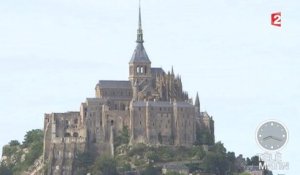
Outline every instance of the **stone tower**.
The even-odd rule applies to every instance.
[[[139,18],[138,23],[137,38],[136,43],[137,41],[137,45],[135,49],[131,59],[129,63],[129,79],[134,86],[135,82],[137,82],[139,84],[143,82],[150,82],[151,76],[151,62],[149,59],[143,44],[144,40],[143,39],[143,34],[141,18],[141,8],[139,4]]]

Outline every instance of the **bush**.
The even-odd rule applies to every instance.
[[[136,155],[143,156],[144,152],[147,150],[147,146],[144,144],[140,143],[138,144],[133,146],[131,150],[129,151],[128,155],[131,156]]]
[[[97,158],[93,166],[93,174],[110,175],[118,175],[117,170],[117,165],[116,160],[107,156],[101,156]]]
[[[3,153],[1,153],[5,156],[8,156],[9,157],[13,155],[13,154],[17,152],[18,148],[15,146],[11,146],[7,145],[3,147]]]
[[[28,146],[34,142],[43,142],[44,135],[43,137],[43,131],[39,129],[33,129],[35,130],[28,131],[24,137],[24,140],[22,146],[25,148],[30,147]]]
[[[213,135],[208,132],[209,131],[201,130],[200,129],[196,131],[196,140],[195,144],[198,145],[213,145],[214,143],[214,139]]]
[[[10,146],[19,146],[20,144],[18,140],[11,140],[9,143]]]
[[[151,165],[147,166],[145,170],[142,171],[141,175],[160,175],[161,173],[160,168],[156,168]]]
[[[43,151],[43,142],[41,142],[35,141],[37,142],[33,142],[30,146],[30,149],[28,153],[26,154],[24,163],[29,166],[31,166],[35,161],[37,159],[42,155]]]
[[[121,133],[120,131],[114,139],[115,148],[116,147],[117,147],[123,144],[128,144],[129,142],[129,137],[130,139],[128,127],[126,126],[124,127],[123,128]]]
[[[3,175],[13,175],[13,172],[9,169],[11,168],[9,168],[2,163],[0,165],[0,174]]]
[[[10,172],[13,174],[21,174],[31,166],[32,166],[35,161],[42,155],[43,149],[43,131],[39,129],[35,129],[35,130],[28,131],[24,137],[24,140],[22,145],[16,140],[9,141],[9,145],[8,145],[3,148],[3,155],[7,156],[11,160],[6,167],[2,167],[4,166],[2,164],[0,168],[1,169],[0,174],[4,174],[10,175],[6,172]],[[25,159],[22,163],[21,161],[21,157],[25,154]],[[24,149],[25,147],[28,151],[26,154],[24,153]]]

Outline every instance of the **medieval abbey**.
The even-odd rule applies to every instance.
[[[95,87],[95,97],[86,99],[80,106],[80,111],[76,112],[57,113],[45,114],[44,121],[44,160],[48,165],[48,174],[72,174],[74,161],[77,152],[82,152],[88,150],[93,150],[97,155],[105,154],[114,155],[114,137],[123,130],[124,126],[128,128],[130,137],[129,145],[133,145],[139,143],[156,146],[164,145],[177,146],[192,146],[196,140],[196,134],[199,130],[208,132],[214,136],[214,123],[212,118],[205,112],[200,112],[200,101],[197,93],[194,103],[189,97],[187,92],[183,91],[182,81],[180,76],[175,76],[173,69],[167,72],[160,68],[152,67],[151,62],[147,54],[143,44],[143,35],[141,19],[141,11],[139,7],[139,24],[137,32],[137,45],[129,62],[129,80],[115,81],[100,80]]]

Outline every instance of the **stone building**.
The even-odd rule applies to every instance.
[[[139,7],[139,20],[137,34],[137,45],[129,62],[129,80],[115,81],[100,80],[95,86],[95,98],[87,98],[85,102],[81,103],[79,112],[73,112],[45,114],[44,123],[45,140],[44,149],[44,160],[48,168],[48,174],[72,174],[74,170],[74,158],[78,152],[82,152],[88,150],[92,150],[95,154],[100,155],[105,153],[114,154],[114,137],[125,127],[129,128],[130,139],[130,144],[143,143],[150,145],[158,145],[191,146],[196,142],[196,129],[206,130],[214,136],[214,126],[212,118],[205,112],[200,112],[200,103],[198,93],[194,103],[183,89],[180,75],[176,77],[173,69],[167,73],[161,68],[153,67],[144,47],[143,33],[141,19],[141,11]]]

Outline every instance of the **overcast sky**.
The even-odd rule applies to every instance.
[[[296,0],[262,0],[258,1],[232,0],[207,1],[193,0],[176,1],[172,0],[143,0],[142,5],[142,17],[146,50],[152,62],[152,67],[161,67],[168,71],[173,65],[175,73],[181,75],[184,88],[193,99],[199,91],[201,107],[214,117],[216,140],[223,142],[228,150],[248,156],[263,152],[256,143],[254,137],[257,126],[262,122],[269,119],[276,119],[282,122],[288,127],[290,136],[288,144],[282,151],[284,161],[290,161],[290,170],[283,173],[290,175],[297,175],[296,166],[300,165],[299,148],[300,144],[298,134],[300,130],[300,77],[300,2]],[[43,113],[73,111],[78,111],[80,104],[87,97],[93,97],[95,84],[101,79],[128,80],[128,63],[135,47],[137,24],[138,0],[24,0],[2,1],[0,3],[0,95],[1,101],[0,120],[0,148],[14,138],[22,141],[26,131],[43,127]],[[270,26],[270,14],[278,11],[282,12],[282,28]]]

